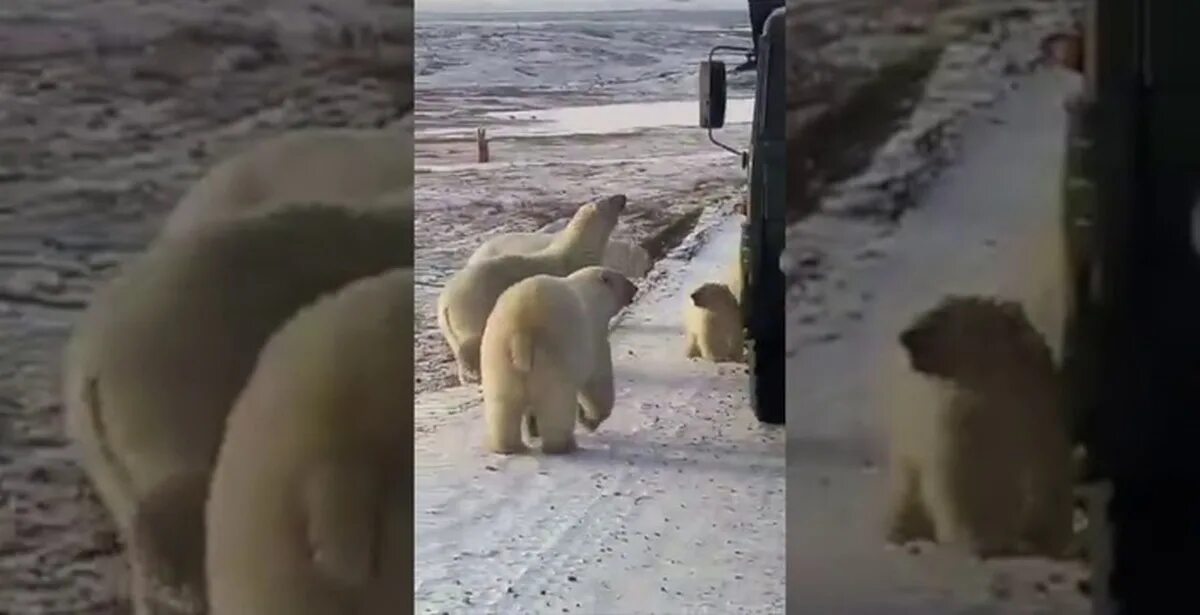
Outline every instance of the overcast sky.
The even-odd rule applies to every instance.
[[[557,10],[561,11],[580,10],[674,9],[722,9],[747,10],[747,0],[415,0],[416,11],[448,11],[461,12],[484,11],[525,10]]]

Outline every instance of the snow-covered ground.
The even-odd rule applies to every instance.
[[[706,281],[719,280],[736,253],[741,226],[728,201],[712,201],[691,235],[656,266],[633,305],[618,318],[611,338],[618,400],[613,415],[595,434],[579,434],[580,451],[566,457],[492,455],[483,448],[483,421],[477,387],[458,387],[418,397],[416,465],[416,599],[419,613],[610,613],[633,614],[698,613],[784,613],[784,430],[759,425],[748,408],[746,368],[739,364],[718,365],[685,359],[681,315],[691,289]]]

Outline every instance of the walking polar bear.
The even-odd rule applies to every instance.
[[[744,356],[744,331],[741,313],[736,297],[726,284],[710,282],[698,286],[689,296],[689,301],[684,314],[686,345],[686,357],[691,358],[699,357],[711,362],[726,362],[741,361]]]
[[[574,432],[577,412],[585,427],[593,431],[610,415],[615,398],[610,345],[608,340],[610,319],[631,302],[638,288],[618,271],[593,265],[563,277],[536,275],[514,284],[501,295],[487,320],[482,342],[482,385],[489,449],[502,455],[527,452],[521,431],[526,416],[535,419],[543,453],[560,454],[575,449]]]
[[[157,245],[129,265],[93,300],[66,347],[63,389],[67,433],[80,449],[85,470],[112,516],[129,551],[133,573],[133,596],[137,613],[147,613],[158,601],[194,603],[202,595],[203,579],[187,578],[200,570],[201,508],[229,409],[250,374],[259,351],[270,335],[301,307],[355,279],[412,263],[413,210],[398,208],[357,211],[340,206],[298,205],[224,221]]]
[[[413,179],[413,122],[411,114],[395,126],[384,129],[315,129],[297,130],[261,140],[216,164],[188,190],[166,220],[160,236],[166,238],[177,237],[192,230],[229,217],[298,201],[321,202],[367,208],[376,204],[411,208]]]
[[[467,265],[475,264],[487,259],[507,254],[531,254],[549,247],[557,235],[544,232],[529,232],[527,233],[507,233],[496,236],[483,243],[468,259]],[[625,241],[610,239],[603,256],[601,264],[617,271],[629,278],[640,278],[648,272],[652,265],[649,253],[641,246]]]
[[[887,520],[889,541],[898,543],[921,539],[962,546],[982,557],[1030,554],[1063,557],[1072,539],[1072,473],[1071,450],[1058,377],[1049,348],[1018,303],[971,297],[952,297],[920,316],[899,337],[912,369],[892,391],[891,486]]]
[[[211,615],[377,615],[411,612],[413,584],[413,274],[409,267],[360,280],[302,310],[273,336],[264,348],[251,378],[232,409],[214,473],[206,514],[208,525],[206,559]]]
[[[544,249],[532,254],[512,254],[484,260],[467,266],[450,278],[438,297],[437,312],[439,327],[455,357],[461,383],[478,382],[480,344],[488,317],[500,294],[517,282],[538,274],[565,276],[582,268],[600,264],[610,236],[626,203],[625,195],[614,195],[599,201],[582,205],[566,228]]]

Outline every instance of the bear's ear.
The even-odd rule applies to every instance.
[[[994,304],[1009,323],[1015,324],[1024,322],[1024,312],[1023,307],[1019,302],[1008,300],[999,300]]]

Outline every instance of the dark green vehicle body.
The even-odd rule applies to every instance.
[[[749,346],[752,403],[757,417],[764,422],[781,423],[785,422],[785,368],[784,277],[778,263],[784,247],[787,189],[786,98],[785,69],[786,61],[785,8],[780,8],[768,17],[758,49],[756,91],[748,178],[749,196],[742,239],[743,287],[742,304]]]
[[[1090,585],[1096,613],[1170,613],[1195,612],[1195,572],[1200,556],[1200,349],[1200,112],[1200,54],[1193,31],[1200,22],[1200,3],[1151,0],[1089,0],[1084,25],[1084,92],[1070,107],[1062,216],[1066,260],[1065,279],[1071,298],[1065,331],[1063,365],[1077,436],[1089,452],[1085,481],[1093,498],[1088,524],[1094,529],[1090,552],[1093,573]]]
[[[764,423],[781,424],[785,422],[785,390],[784,277],[778,264],[784,246],[787,158],[785,120],[786,94],[785,79],[786,53],[785,20],[786,6],[773,10],[764,23],[756,51],[755,99],[749,152],[741,152],[715,141],[721,147],[740,154],[748,174],[748,197],[740,247],[741,252],[742,294],[739,298],[747,337],[752,407],[757,418]],[[720,128],[723,124],[725,100],[724,63],[709,60],[701,66],[701,127]],[[719,47],[714,50],[751,52],[750,49]],[[715,80],[706,81],[711,73],[717,73]]]

